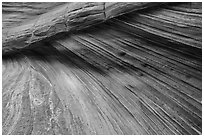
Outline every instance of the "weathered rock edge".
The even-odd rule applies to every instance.
[[[51,11],[47,13],[41,15],[37,18],[20,26],[7,29],[3,30],[2,46],[3,54],[17,50],[29,46],[29,45],[55,35],[61,32],[66,32],[80,30],[88,27],[94,24],[98,23],[103,22],[109,19],[120,15],[129,12],[142,9],[149,7],[155,6],[162,3],[141,2],[131,3],[109,3],[105,2],[97,3],[89,3],[91,2],[82,3],[76,2],[78,3],[68,3],[57,9]]]

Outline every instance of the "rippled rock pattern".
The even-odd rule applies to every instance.
[[[112,5],[109,11],[115,11],[112,9],[123,9],[113,12],[109,12],[110,19],[97,22],[91,20],[86,22],[77,22],[74,29],[67,30],[62,29],[54,23],[55,29],[51,34],[45,33],[39,36],[37,41],[26,44],[27,39],[24,34],[28,34],[33,27],[26,25],[37,19],[46,17],[44,21],[46,25],[53,17],[59,15],[55,12],[66,10],[67,5],[86,7],[86,3],[3,3],[3,32],[9,32],[28,29],[27,33],[23,33],[20,41],[16,41],[17,33],[13,33],[13,41],[11,38],[9,44],[5,46],[4,38],[8,38],[8,34],[3,34],[2,89],[2,134],[10,134],[17,135],[30,134],[37,135],[41,134],[45,135],[74,134],[115,134],[149,134],[153,135],[166,134],[202,134],[202,20],[202,3],[131,3],[105,3],[106,5]],[[90,11],[83,15],[95,14]],[[93,3],[90,5],[99,5],[103,3]],[[32,30],[32,38],[35,37]],[[78,18],[73,15],[74,19]]]

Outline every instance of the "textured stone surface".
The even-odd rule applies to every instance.
[[[3,29],[3,54],[6,52],[12,51],[16,49],[21,49],[31,44],[41,40],[55,35],[61,32],[68,32],[71,30],[79,30],[85,28],[89,26],[106,20],[128,12],[145,8],[151,6],[158,4],[152,3],[145,3],[140,2],[136,3],[94,3],[88,2],[86,3],[74,3],[54,4],[57,8],[53,8],[53,3],[51,3],[47,11],[41,11],[45,14],[36,15],[34,19],[29,18],[16,27],[11,27]],[[8,12],[10,8],[8,8],[9,3],[3,5],[3,11]],[[12,11],[15,16],[17,11]],[[9,18],[15,20],[14,16]],[[45,3],[44,5],[49,4],[49,3]],[[22,10],[22,12],[28,13]],[[5,16],[8,18],[10,16]],[[27,6],[29,5],[27,2]],[[12,7],[12,3],[10,6]],[[2,21],[5,22],[5,20]],[[5,24],[7,23],[2,23]],[[2,25],[5,26],[7,25]]]
[[[172,134],[182,135],[195,134],[202,134],[202,48],[201,3],[174,3],[160,7],[132,12],[109,20],[105,22],[71,34],[65,34],[59,37],[55,37],[46,41],[42,41],[20,51],[12,54],[3,55],[2,74],[2,135],[11,134],[15,135],[32,134],[37,135],[41,134],[45,135],[74,134],[106,134],[110,135],[115,134],[123,135],[132,134],[149,134],[153,135]],[[111,14],[118,13],[112,9]],[[115,4],[109,3],[113,8]],[[80,7],[80,3],[74,6]],[[72,18],[76,17],[74,13]],[[29,25],[25,28],[29,29]]]

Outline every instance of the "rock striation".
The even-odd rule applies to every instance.
[[[112,135],[202,135],[202,3],[193,3],[104,3],[42,3],[15,3],[3,3],[3,9],[8,11],[12,6],[17,12],[14,21],[9,21],[14,13],[3,11],[3,31],[8,31],[3,42],[2,79],[2,135]],[[22,12],[18,5],[26,7]],[[33,15],[28,14],[29,9],[33,10]],[[40,19],[35,19],[38,12]],[[46,9],[38,8],[45,5]],[[64,31],[69,33],[57,34]],[[21,22],[17,24],[17,17]],[[26,20],[31,20],[32,25]],[[65,23],[66,16],[66,25],[59,22]],[[24,18],[20,19],[23,14]]]
[[[55,4],[57,8],[52,8],[53,4],[50,5],[50,10],[48,10],[43,14],[41,14],[28,21],[24,22],[18,26],[14,27],[8,28],[3,29],[3,54],[10,51],[21,49],[33,43],[37,42],[55,35],[62,32],[66,32],[78,30],[86,28],[91,25],[98,23],[103,22],[109,19],[131,11],[136,10],[142,9],[159,4],[143,2],[133,3],[104,3],[106,2],[96,3],[91,2],[83,3],[78,3],[73,3]],[[9,11],[8,5],[3,7],[3,11],[5,12]],[[17,8],[18,8],[25,3],[21,3]]]

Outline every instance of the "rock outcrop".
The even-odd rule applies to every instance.
[[[3,12],[3,20],[4,32],[8,31],[3,40],[2,83],[2,134],[23,135],[56,135],[81,134],[86,135],[96,134],[117,135],[140,134],[161,135],[165,134],[172,135],[195,135],[202,134],[202,20],[202,3],[166,3],[156,7],[157,3],[104,3],[78,3],[43,3],[48,9],[35,11],[33,7],[39,4],[35,3],[30,8],[27,4],[26,9],[33,8],[34,14],[38,12],[40,18],[21,12],[18,15],[26,15],[21,21],[27,22],[26,16],[32,23],[17,25],[5,21],[13,14]],[[57,32],[74,30],[70,33],[64,33],[57,36]]]
[[[43,14],[38,15],[38,14],[28,21],[24,21],[18,26],[13,27],[11,26],[3,29],[3,54],[12,51],[21,49],[28,46],[33,43],[37,42],[55,35],[59,33],[79,30],[83,29],[95,24],[103,22],[109,19],[120,15],[129,12],[142,9],[156,5],[160,3],[149,3],[145,2],[131,3],[108,3],[104,2],[98,3],[89,2],[85,3],[79,3],[73,3],[53,4],[57,7],[52,9],[53,3],[50,3],[50,10],[48,10]],[[3,7],[3,12],[9,11],[8,4],[7,2],[7,6]],[[24,5],[24,3],[18,5],[17,10],[22,5]],[[32,4],[27,3],[27,6],[32,5]],[[17,11],[13,11],[14,15]]]

